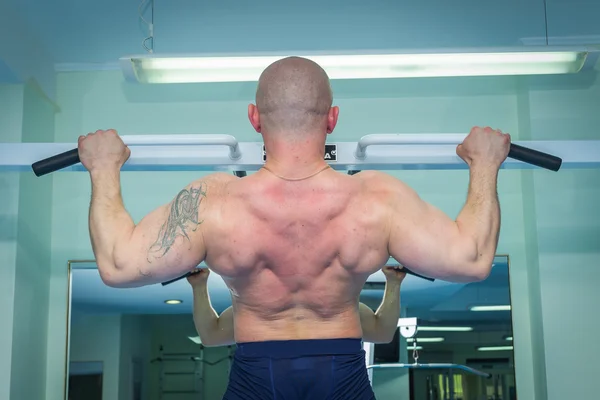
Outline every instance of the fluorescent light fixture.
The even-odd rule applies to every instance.
[[[171,305],[181,304],[183,302],[182,300],[174,299],[168,299],[170,300],[165,300],[164,303]]]
[[[468,332],[473,330],[473,328],[471,327],[459,327],[445,326],[447,327],[441,326],[419,326],[417,331],[426,332]]]
[[[415,347],[411,346],[407,346],[407,350],[410,351],[415,350]],[[416,350],[421,350],[424,348],[421,346],[416,346]]]
[[[536,75],[578,73],[585,65],[589,55],[592,50],[584,47],[521,46],[516,48],[476,50],[472,49],[432,51],[419,53],[413,52],[399,52],[339,54],[295,54],[315,61],[325,69],[331,79],[365,79],[475,76]],[[161,55],[155,53],[123,57],[119,60],[125,79],[133,82],[148,83],[248,82],[257,80],[264,69],[272,63],[291,54],[233,55]]]
[[[429,338],[417,338],[417,343],[434,343],[443,342],[445,339],[442,337],[431,337]],[[407,338],[407,342],[409,343],[413,343],[414,342],[414,338]]]
[[[510,311],[511,309],[511,305],[490,305],[488,306],[474,306],[470,307],[470,311],[478,312],[495,311]]]
[[[504,338],[506,341],[513,341],[513,337],[512,336],[508,336]]]
[[[195,336],[197,337],[188,337],[188,339],[189,339],[193,342],[197,344],[201,344],[202,343],[199,336]]]
[[[480,351],[484,352],[485,351],[511,351],[513,350],[513,346],[493,346],[491,347],[478,347],[477,350]]]

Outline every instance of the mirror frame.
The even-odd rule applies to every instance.
[[[70,359],[70,349],[71,327],[71,316],[72,294],[72,274],[73,264],[82,263],[95,263],[96,259],[73,259],[67,261],[67,296],[66,319],[66,334],[64,368],[65,375],[64,378],[64,387],[63,396],[64,400],[68,400],[69,371]],[[79,268],[83,270],[88,268]]]

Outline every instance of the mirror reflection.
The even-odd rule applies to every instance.
[[[120,400],[221,399],[226,389],[235,350],[230,294],[223,280],[214,273],[202,273],[192,279],[183,279],[167,285],[155,285],[130,289],[110,288],[102,283],[94,261],[71,263],[71,323],[69,341],[69,400],[116,399]],[[515,385],[508,256],[497,256],[490,276],[485,281],[467,284],[432,281],[396,272],[392,267],[369,276],[359,300],[366,362],[376,399],[447,400],[513,400],[517,398]],[[393,288],[400,284],[400,297]]]

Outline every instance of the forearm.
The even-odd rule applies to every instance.
[[[202,343],[206,346],[210,346],[219,345],[220,331],[219,317],[211,304],[207,288],[206,286],[198,286],[193,288],[193,295],[194,299],[193,306],[193,318],[196,329]]]
[[[126,237],[130,237],[135,227],[133,220],[124,207],[120,187],[120,170],[104,170],[91,173],[92,189],[92,197],[89,216],[89,227],[92,246],[101,275],[110,280],[112,275],[116,273],[119,263],[115,256],[115,250],[118,243],[122,243]]]
[[[489,270],[496,252],[498,242],[500,225],[500,210],[497,192],[497,184],[498,168],[494,166],[481,165],[472,165],[470,169],[470,180],[467,199],[466,203],[456,220],[464,245],[468,248],[467,253],[471,259],[465,260],[476,266],[479,272]]]
[[[400,283],[387,281],[385,287],[384,295],[382,301],[375,314],[375,329],[379,340],[377,342],[388,343],[393,339],[398,323],[398,319],[400,315]]]

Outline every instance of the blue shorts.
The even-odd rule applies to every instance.
[[[328,339],[326,340],[299,340],[238,343],[231,370],[228,387],[223,399],[229,400],[374,400],[375,396],[370,384],[366,368],[365,353],[360,339]]]

